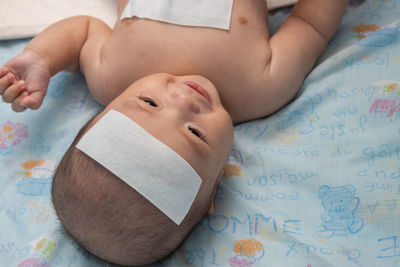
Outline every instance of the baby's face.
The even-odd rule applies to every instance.
[[[136,122],[152,135],[167,145],[187,161],[203,179],[211,182],[216,180],[221,171],[231,149],[233,136],[233,126],[230,116],[221,104],[216,88],[209,80],[200,76],[175,76],[165,73],[161,73],[144,77],[134,83],[112,102],[105,109],[93,122],[97,122],[108,110],[113,109],[124,114]]]

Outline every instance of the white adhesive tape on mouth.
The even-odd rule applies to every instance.
[[[120,19],[129,18],[135,16],[141,18],[147,18],[159,21],[181,25],[189,26],[220,28],[220,29],[229,30],[230,26],[231,16],[233,4],[233,0],[150,0],[130,0],[124,10]]]
[[[138,192],[153,204],[178,225],[182,222],[190,208],[199,190],[202,180],[193,168],[185,160],[169,147],[154,137],[127,116],[114,110],[110,110],[81,138],[76,147],[110,171]]]

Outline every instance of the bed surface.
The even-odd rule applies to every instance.
[[[15,0],[11,1],[3,1],[0,13],[0,40],[29,37],[37,34],[43,30],[49,25],[65,18],[76,15],[90,15],[98,17],[105,21],[109,26],[113,26],[116,18],[117,10],[116,4],[118,0],[87,0],[83,1],[75,0],[59,0],[56,5],[53,0],[36,0],[33,2],[30,0]]]
[[[320,267],[333,266],[400,266],[400,0],[367,0],[364,4],[350,6],[337,33],[315,68],[308,77],[296,98],[288,105],[272,116],[236,126],[234,145],[225,169],[225,175],[218,189],[216,213],[203,219],[178,250],[168,258],[153,266],[231,266],[235,267],[278,266]],[[28,111],[18,114],[12,112],[10,106],[0,101],[0,266],[66,266],[86,267],[99,266],[96,262],[81,255],[60,234],[49,194],[54,169],[80,128],[102,108],[91,96],[81,74],[61,72],[52,79],[43,106],[37,111]],[[21,51],[28,39],[0,41],[0,65]],[[279,13],[270,19],[272,32],[286,16]]]
[[[39,33],[51,24],[68,17],[78,15],[90,15],[100,18],[112,28],[117,17],[117,0],[87,0],[83,1],[77,0],[58,0],[56,5],[53,0],[36,0],[33,2],[29,0],[4,1],[0,10],[0,40],[31,37]],[[270,10],[293,4],[298,0],[265,0],[268,4]]]

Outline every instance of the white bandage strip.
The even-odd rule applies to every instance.
[[[208,27],[218,28],[227,30],[230,28],[230,24],[233,2],[233,0],[162,0],[130,0],[124,10],[120,19],[133,17],[134,16],[141,18],[147,18],[159,21],[181,25],[187,26]]]
[[[106,168],[142,195],[178,225],[182,222],[190,208],[199,190],[202,180],[196,172],[185,160],[169,147],[154,137],[127,116],[114,110],[110,110],[82,137],[76,147]]]

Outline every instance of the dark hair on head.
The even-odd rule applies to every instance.
[[[84,249],[99,258],[116,264],[134,266],[153,263],[167,256],[176,249],[194,227],[204,216],[208,210],[210,194],[203,192],[202,186],[190,210],[182,223],[178,226],[140,194],[102,166],[75,147],[93,121],[94,117],[87,123],[82,128],[60,162],[55,173],[51,191],[53,204],[57,215],[61,223],[71,237]]]

